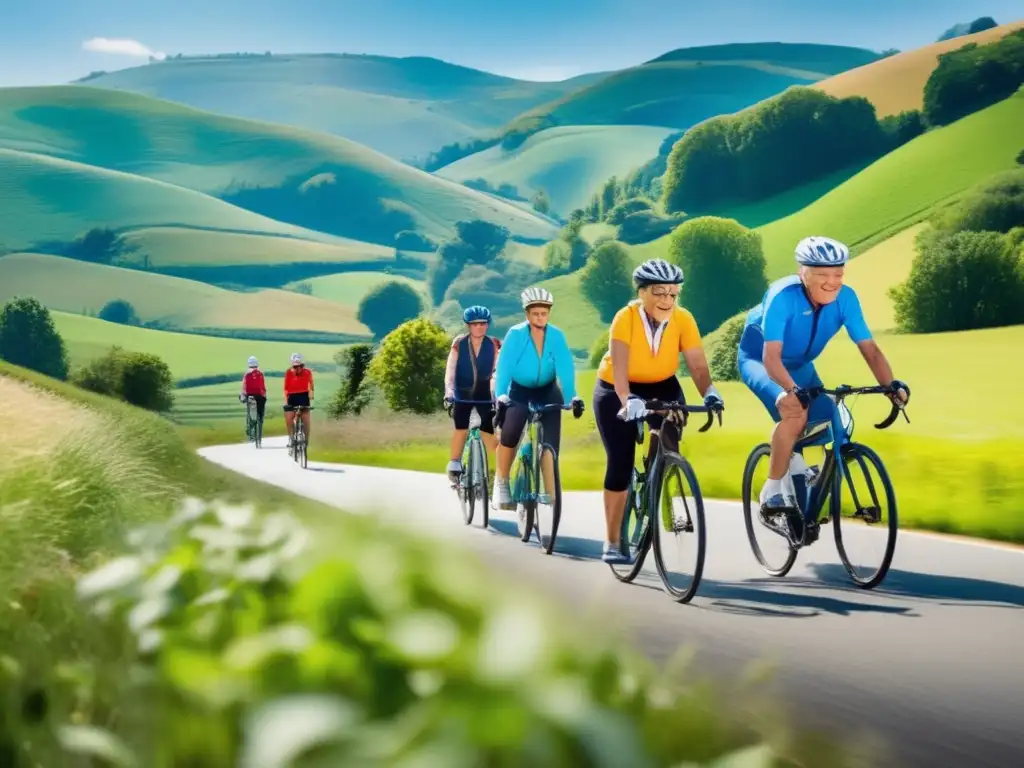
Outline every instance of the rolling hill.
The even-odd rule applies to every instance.
[[[713,116],[735,112],[780,92],[791,85],[807,85],[878,59],[878,54],[864,49],[836,46],[776,43],[753,43],[678,49],[639,66],[620,71],[558,99],[525,112],[507,126],[507,131],[526,131],[562,125],[642,125],[677,128],[687,128]]]
[[[442,146],[500,126],[522,112],[602,78],[602,73],[589,74],[561,82],[531,82],[508,78],[426,57],[393,58],[384,56],[337,54],[313,54],[170,59],[79,80],[100,87],[136,92],[234,116],[268,121],[342,136],[401,160],[422,156]]]
[[[866,97],[874,104],[879,117],[895,114],[905,110],[922,109],[924,86],[937,64],[940,55],[971,43],[982,45],[996,41],[1011,32],[1024,27],[1024,19],[999,26],[977,33],[938,42],[861,66],[817,83],[813,86],[838,98],[857,95]]]
[[[396,229],[416,229],[435,237],[448,236],[457,220],[479,218],[507,226],[515,237],[549,239],[557,229],[549,220],[500,199],[412,168],[343,138],[218,115],[135,94],[80,86],[0,89],[0,148],[19,151],[21,157],[44,155],[152,179],[220,196],[243,207],[286,222],[360,240],[390,244]],[[103,202],[109,211],[131,203],[112,195]],[[175,218],[162,218],[145,224],[176,224]],[[72,196],[60,209],[73,213]],[[24,179],[26,187],[39,188],[41,184]],[[117,214],[109,217],[120,226]]]
[[[16,296],[32,295],[49,308],[66,312],[96,314],[111,300],[122,299],[131,302],[142,322],[155,322],[181,329],[240,329],[314,331],[369,337],[371,332],[354,317],[357,301],[346,305],[283,290],[237,292],[190,280],[146,272],[73,260],[56,256],[20,253],[0,257],[0,304]]]
[[[503,183],[513,184],[523,196],[530,197],[538,189],[545,190],[555,211],[565,216],[573,209],[585,204],[595,189],[611,176],[622,176],[655,156],[661,142],[672,130],[650,126],[563,126],[542,131],[530,137],[516,149],[506,150],[499,145],[466,157],[435,172],[438,176],[459,181],[483,178],[495,189]]]

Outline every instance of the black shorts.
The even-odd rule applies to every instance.
[[[305,392],[301,393],[295,393],[287,395],[287,406],[294,408],[295,407],[302,406],[309,407],[311,403],[309,392]]]
[[[621,420],[617,415],[621,407],[621,402],[612,385],[598,378],[595,385],[593,400],[595,419],[606,454],[606,470],[603,489],[614,492],[627,490],[635,459],[637,428],[635,423]],[[655,399],[686,403],[679,379],[673,376],[660,382],[650,383],[630,383],[630,393],[646,399]],[[652,413],[644,420],[654,429],[660,429],[664,417]]]
[[[257,416],[259,420],[264,420],[265,409],[267,398],[263,396],[253,394],[246,397],[252,397],[256,404]]]
[[[540,405],[563,404],[564,400],[562,393],[556,382],[536,388],[525,388],[514,382],[510,386],[509,397],[511,402],[506,411],[501,431],[500,444],[507,448],[513,448],[517,446],[523,434],[529,415],[529,404]],[[543,427],[543,441],[551,446],[557,454],[560,449],[560,441],[562,410],[549,410],[541,415],[540,422]]]
[[[453,408],[452,416],[456,430],[468,430],[471,416],[471,412],[475,409],[480,417],[480,431],[489,434],[494,434],[494,429],[493,418],[494,412],[492,406],[488,405],[472,405],[456,403]]]

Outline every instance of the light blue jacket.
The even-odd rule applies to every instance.
[[[495,374],[495,398],[508,393],[513,382],[523,387],[534,388],[545,386],[557,379],[563,395],[565,405],[569,405],[576,394],[574,360],[563,331],[553,325],[547,324],[542,352],[539,358],[531,337],[529,321],[525,321],[510,328],[503,340]]]

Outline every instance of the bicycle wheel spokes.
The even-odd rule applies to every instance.
[[[654,515],[654,543],[656,564],[665,590],[678,602],[689,602],[696,593],[702,575],[706,545],[706,534],[702,496],[694,473],[686,459],[675,455],[666,455],[661,473],[659,498]]]
[[[791,569],[797,557],[797,551],[791,547],[785,532],[788,524],[785,514],[779,513],[761,515],[760,491],[768,477],[770,457],[770,446],[763,444],[754,449],[747,461],[743,478],[743,509],[748,539],[755,557],[769,575],[780,577],[785,576]]]
[[[473,443],[474,452],[473,465],[473,473],[470,479],[473,490],[473,497],[479,506],[482,527],[487,528],[489,524],[489,477],[487,453],[481,439],[476,439]]]
[[[535,486],[532,476],[532,470],[529,462],[522,456],[517,456],[510,473],[510,490],[517,517],[517,527],[520,538],[524,542],[528,542],[533,534],[535,525],[535,502],[529,500]]]
[[[859,444],[851,444],[843,453],[842,462],[834,477],[830,505],[837,548],[844,565],[855,583],[864,588],[874,587],[886,577],[894,552],[898,527],[895,494],[887,473],[879,457],[867,447]]]
[[[608,564],[617,579],[625,583],[631,583],[642,569],[651,541],[650,517],[639,510],[636,504],[638,472],[634,469],[631,477],[620,535],[620,543],[624,553],[631,557],[631,564]],[[642,494],[647,492],[641,487]]]
[[[557,457],[552,447],[544,444],[540,458],[540,476],[538,480],[538,496],[534,511],[534,524],[542,548],[548,555],[553,551],[557,537],[560,522],[562,501]]]

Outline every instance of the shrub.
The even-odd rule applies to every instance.
[[[737,312],[750,307],[761,299],[768,283],[760,235],[744,227],[734,220],[715,217],[701,217],[686,222],[676,229],[670,240],[669,258],[683,269],[685,278],[679,300],[681,305],[692,311],[701,331],[707,334]]]
[[[918,137],[928,129],[924,116],[920,110],[913,109],[884,117],[880,121],[881,128],[888,138],[888,142],[892,148],[896,148]]]
[[[746,313],[744,312],[732,317],[712,333],[704,338],[704,344],[713,381],[735,381],[739,380],[737,357],[738,347],[745,325]]]
[[[593,251],[586,265],[580,273],[580,286],[584,295],[597,310],[603,322],[611,322],[616,312],[633,296],[633,288],[631,280],[631,264],[627,251],[621,243],[611,242],[601,245]]]
[[[1018,226],[1024,226],[1024,169],[1015,169],[997,175],[981,185],[952,208],[938,215],[935,222],[936,229],[951,233],[962,231],[987,231],[1005,233]]]
[[[104,354],[75,371],[71,378],[72,383],[83,389],[123,400],[138,407],[157,412],[167,412],[172,408],[174,383],[170,369],[162,359],[152,354],[128,351],[118,346],[113,346]],[[233,375],[232,380],[239,378]]]
[[[539,188],[531,199],[531,206],[538,212],[545,215],[549,214],[551,211],[551,205],[550,200],[545,190]]]
[[[409,230],[402,230],[396,234],[394,244],[396,249],[400,251],[427,252],[432,252],[436,250],[437,244],[430,238],[417,232]]]
[[[628,215],[641,211],[649,211],[654,209],[654,205],[652,201],[645,197],[633,197],[616,204],[608,213],[605,219],[607,223],[617,226],[621,225]]]
[[[444,370],[451,341],[441,326],[420,317],[402,324],[385,337],[370,366],[370,374],[383,393],[387,403],[393,410],[425,414],[437,411],[442,406]]]
[[[968,330],[1024,323],[1024,274],[1020,254],[1015,252],[1010,238],[993,232],[964,232],[922,238],[908,278],[903,284],[890,288],[889,293],[894,302],[894,311],[898,329],[904,332],[925,333]]]
[[[15,297],[0,308],[0,359],[22,367],[30,369],[54,378],[63,380],[67,377],[69,364],[66,348],[62,338],[56,329],[48,309],[35,298],[27,297]]]
[[[422,297],[418,291],[406,283],[397,281],[390,281],[379,285],[366,294],[360,302],[356,318],[371,330],[375,338],[381,339],[404,322],[420,315],[424,309]]]
[[[618,232],[618,238],[623,242],[630,244],[639,244],[652,241],[669,233],[686,219],[685,214],[673,214],[667,217],[661,216],[651,209],[630,214],[626,216]]]
[[[98,315],[99,319],[115,323],[135,326],[140,324],[140,320],[134,307],[130,302],[122,299],[116,299],[109,302],[103,307]]]
[[[125,352],[119,345],[110,348],[106,354],[95,358],[73,372],[70,378],[70,382],[83,389],[110,397],[122,399],[122,390],[123,364]],[[232,375],[231,380],[238,379],[238,375]]]
[[[596,338],[590,348],[588,359],[589,367],[593,369],[598,368],[602,359],[609,349],[609,335],[606,330]]]
[[[1020,165],[1024,165],[1024,149],[1022,149],[1016,157],[1016,163]]]

